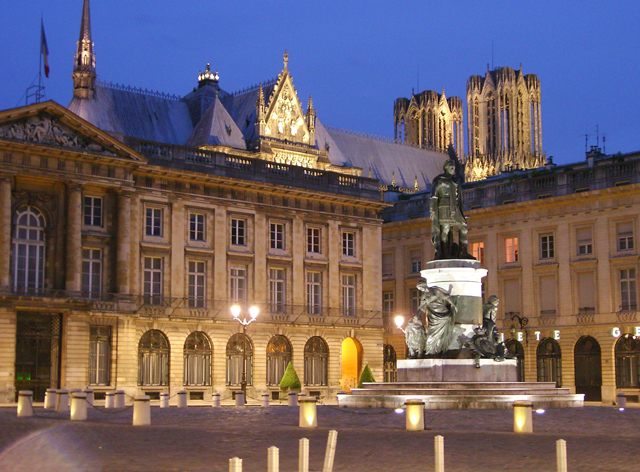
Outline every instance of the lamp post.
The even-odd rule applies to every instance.
[[[404,322],[405,321],[403,316],[401,315],[399,315],[394,318],[395,323],[397,328],[404,333],[405,333],[405,331],[402,326],[403,326]]]
[[[243,362],[242,366],[241,389],[243,393],[245,404],[246,402],[246,389],[247,385],[246,374],[246,366],[247,362],[246,349],[246,329],[248,325],[255,321],[259,313],[258,307],[252,306],[249,310],[250,319],[245,318],[240,319],[239,317],[241,312],[241,308],[238,304],[231,307],[231,313],[234,319],[243,326]]]
[[[526,344],[528,344],[528,332],[526,331],[526,327],[529,321],[527,317],[521,317],[515,313],[511,318],[512,323],[511,325],[510,332],[513,339],[516,335],[516,330],[515,321],[517,321],[521,330],[524,331]]]

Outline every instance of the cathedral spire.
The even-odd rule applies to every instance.
[[[81,98],[92,98],[95,91],[94,83],[96,78],[95,67],[95,55],[93,49],[94,45],[91,39],[91,34],[90,11],[89,0],[84,0],[79,39],[77,43],[77,49],[74,58],[74,67],[72,76],[74,80],[74,96]]]

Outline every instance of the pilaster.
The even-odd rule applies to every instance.
[[[6,256],[0,258],[0,290],[8,289],[10,285],[10,257],[7,256],[11,253],[11,178],[4,176],[0,176],[0,253]]]
[[[122,295],[131,294],[130,287],[131,232],[131,193],[123,191],[118,196],[117,235],[117,263],[116,278],[117,292]]]
[[[72,184],[68,186],[67,213],[67,232],[66,236],[67,240],[66,255],[66,290],[69,292],[81,292],[82,248],[81,234],[82,226],[82,188],[80,185]]]

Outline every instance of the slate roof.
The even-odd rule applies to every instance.
[[[246,149],[246,143],[242,133],[220,101],[218,97],[215,97],[213,102],[204,114],[186,142],[186,146],[191,147],[200,147],[206,145],[223,145],[238,149]]]
[[[229,95],[223,98],[223,104],[230,114],[248,142],[255,140],[256,103],[257,104],[259,89],[255,88],[247,92],[243,93]],[[263,92],[265,101],[269,100],[275,85],[274,81],[270,81],[268,86],[263,86]]]

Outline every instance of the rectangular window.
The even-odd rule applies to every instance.
[[[342,252],[343,256],[351,257],[355,257],[355,232],[342,232]]]
[[[189,236],[190,241],[203,242],[205,241],[205,215],[201,213],[190,213],[189,217],[190,221]]]
[[[269,271],[269,278],[270,300],[271,312],[282,313],[286,311],[285,306],[285,298],[286,294],[285,289],[285,270],[281,268],[271,268]]]
[[[343,274],[342,277],[343,301],[343,316],[356,316],[356,276],[351,274]]]
[[[203,261],[188,261],[188,268],[189,298],[188,300],[189,307],[194,308],[204,308],[206,299],[205,286],[206,288],[206,263]]]
[[[410,252],[410,269],[411,273],[420,273],[421,269],[421,259],[422,255],[420,250],[415,250]]]
[[[102,198],[98,197],[84,196],[84,226],[91,226],[102,227]]]
[[[595,314],[595,287],[594,283],[595,279],[595,274],[592,272],[581,272],[577,274],[578,296],[578,314]]]
[[[636,300],[636,278],[635,269],[622,269],[620,272],[620,287],[621,309],[623,311],[631,311],[636,310],[637,305]]]
[[[580,228],[576,230],[577,256],[587,255],[591,255],[593,251],[592,244],[592,237],[591,228],[589,227],[587,228]]]
[[[146,304],[157,305],[162,305],[163,285],[163,272],[162,274],[163,260],[161,257],[144,257],[144,300]]]
[[[102,251],[99,249],[93,249],[83,248],[82,253],[82,289],[83,295],[94,300],[100,298],[102,287],[101,283],[102,269]]]
[[[484,265],[484,242],[473,242],[475,243],[471,243],[471,255],[483,265]]]
[[[520,298],[521,295],[520,290],[520,279],[508,279],[504,281],[504,309],[505,315],[509,318],[515,314],[519,315],[521,311]],[[502,305],[502,300],[500,302]]]
[[[270,249],[283,250],[285,249],[284,230],[285,226],[281,223],[270,223]]]
[[[315,315],[322,315],[322,276],[321,272],[307,272],[307,306],[308,314]]]
[[[162,237],[162,230],[163,210],[160,208],[146,208],[146,212],[145,233],[147,236]]]
[[[412,315],[417,314],[420,303],[420,292],[414,289],[410,291],[410,307],[411,313]]]
[[[557,279],[553,274],[549,276],[540,276],[539,281],[540,307],[540,314],[544,316],[551,316],[556,315],[557,303],[556,295]]]
[[[307,253],[321,254],[321,239],[320,241],[321,233],[321,229],[316,227],[307,227]]]
[[[110,352],[111,330],[111,326],[90,326],[90,337],[89,370],[89,385],[109,385],[110,381]]]
[[[246,220],[233,218],[231,220],[231,245],[242,246],[246,246]]]
[[[634,248],[633,233],[633,228],[632,223],[628,222],[629,223],[622,223],[617,225],[617,245],[618,251],[622,251],[631,250]]]
[[[505,244],[505,263],[514,263],[518,261],[518,240],[517,236],[512,238],[505,238],[504,242]]]
[[[394,272],[393,268],[394,268],[393,254],[383,254],[382,257],[382,276],[385,277],[392,277]]]
[[[392,292],[383,292],[383,313],[387,315],[389,315],[393,314],[394,310],[394,293]]]
[[[540,259],[554,259],[554,235],[544,235],[540,237]]]
[[[247,297],[247,270],[246,266],[236,266],[230,268],[230,300],[234,302],[239,302],[246,301]]]

